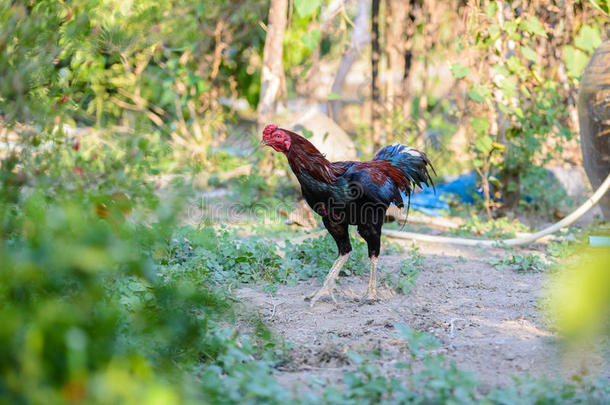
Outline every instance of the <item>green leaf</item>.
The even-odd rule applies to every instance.
[[[531,93],[526,86],[522,84],[520,87],[521,92],[527,97],[531,97]]]
[[[459,79],[466,77],[470,73],[470,69],[458,63],[452,65],[450,69],[452,74],[454,78]]]
[[[500,28],[497,24],[493,24],[488,27],[489,40],[490,43],[495,41],[499,38],[501,34]]]
[[[512,56],[507,59],[507,65],[510,70],[515,73],[521,76],[525,74],[526,70],[524,66],[521,63],[520,59],[514,56]]]
[[[210,90],[211,86],[209,85],[211,84],[204,80],[198,80],[196,86],[199,94],[201,94],[205,93]]]
[[[517,117],[522,119],[524,118],[524,114],[522,109],[520,109],[522,108],[518,106],[514,108],[514,112]]]
[[[497,64],[492,67],[492,72],[496,75],[509,76],[510,72],[509,71],[504,65],[500,64]]]
[[[329,101],[336,100],[342,100],[343,98],[344,97],[340,94],[331,92],[331,93],[328,94],[326,99]]]
[[[478,134],[482,135],[486,134],[489,129],[490,125],[488,119],[485,117],[474,117],[470,119],[470,123],[473,128]]]
[[[206,9],[206,4],[202,2],[199,2],[201,3],[195,5],[194,9],[198,16],[202,16],[205,13]]]
[[[501,103],[498,103],[497,105],[498,109],[504,113],[505,114],[510,115],[511,113],[510,109],[505,105]]]
[[[514,96],[516,91],[516,79],[513,77],[507,77],[500,80],[499,81],[498,86],[502,91],[505,97],[509,98]]]
[[[311,51],[314,51],[315,49],[318,45],[321,35],[321,31],[319,30],[313,30],[313,31],[306,33],[302,36],[302,41],[305,46]]]
[[[349,352],[348,355],[349,359],[355,364],[362,364],[363,362],[363,357],[357,353],[355,352]]]
[[[588,25],[584,25],[577,36],[574,41],[575,46],[579,48],[584,51],[591,53],[601,44],[601,36],[598,28]]]
[[[303,128],[301,131],[304,137],[308,139],[312,137],[313,136],[313,132],[307,129]]]
[[[489,97],[491,94],[490,90],[486,87],[484,86],[478,87],[480,86],[471,86],[471,87],[467,94],[473,101],[480,103],[485,101],[485,98]]]
[[[522,19],[520,24],[522,29],[532,34],[544,37],[547,37],[546,31],[545,31],[543,26],[540,22],[537,17],[533,16]]]
[[[464,48],[464,38],[463,34],[460,34],[455,40],[453,46],[453,50],[456,52],[462,51]]]
[[[506,21],[504,24],[503,28],[506,33],[513,39],[516,34],[517,36],[517,31],[518,25],[516,21]]]
[[[485,155],[489,154],[493,147],[493,141],[489,135],[485,135],[475,140],[474,143],[475,148],[480,152]]]
[[[499,8],[496,2],[495,1],[491,1],[486,7],[486,14],[489,18],[493,18],[496,14]]]
[[[581,76],[588,62],[588,57],[584,52],[569,45],[564,48],[563,55],[564,53],[564,59],[567,70],[568,76],[576,78]]]
[[[537,62],[537,56],[536,52],[529,47],[527,46],[522,46],[521,49],[521,51],[524,57],[529,60],[533,62]]]
[[[301,17],[307,17],[313,14],[317,10],[321,3],[321,0],[294,0],[293,3],[296,13]]]
[[[497,142],[493,142],[492,145],[493,148],[501,152],[502,152],[506,149],[506,145]]]
[[[394,325],[398,332],[398,337],[406,339],[408,341],[410,350],[414,356],[421,356],[427,350],[438,348],[440,346],[440,342],[434,337],[426,333],[415,330],[404,324],[398,324]]]
[[[484,102],[486,100],[485,99],[478,90],[474,89],[471,90],[466,94],[474,101],[478,103]]]

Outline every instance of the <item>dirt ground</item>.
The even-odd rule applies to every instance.
[[[394,324],[403,323],[417,330],[427,332],[439,338],[442,344],[439,351],[463,369],[474,372],[480,382],[482,391],[511,383],[513,376],[530,377],[569,377],[575,374],[610,376],[608,342],[567,354],[560,341],[549,326],[541,309],[544,304],[544,286],[548,275],[544,273],[523,274],[508,270],[497,270],[489,264],[489,258],[507,255],[503,249],[481,249],[419,243],[420,251],[425,257],[425,267],[411,292],[406,296],[381,287],[380,294],[384,298],[377,303],[361,305],[351,294],[336,294],[338,305],[323,299],[312,308],[302,298],[320,286],[320,280],[311,280],[292,287],[280,286],[275,296],[263,291],[262,287],[238,289],[237,295],[247,307],[254,308],[280,337],[294,344],[290,361],[275,372],[280,383],[289,388],[306,387],[314,374],[339,383],[343,374],[358,368],[349,360],[349,351],[361,353],[378,352],[382,354],[372,363],[392,374],[395,362],[408,360],[408,353],[404,340],[397,338]],[[341,277],[340,288],[364,295],[368,276]],[[396,255],[384,256],[383,251],[379,262],[387,269],[398,271],[398,265],[406,256]]]

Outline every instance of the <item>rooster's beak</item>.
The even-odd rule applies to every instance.
[[[262,144],[266,145],[266,143],[264,139],[263,138],[260,142],[261,146]]]

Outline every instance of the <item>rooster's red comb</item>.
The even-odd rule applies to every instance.
[[[278,128],[277,125],[271,124],[265,127],[263,131],[263,135],[270,135]]]

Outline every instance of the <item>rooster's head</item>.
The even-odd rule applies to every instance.
[[[276,125],[270,124],[265,127],[263,131],[263,137],[261,143],[271,147],[276,151],[286,153],[290,148],[291,142],[291,137],[286,131],[282,129],[277,127]]]

